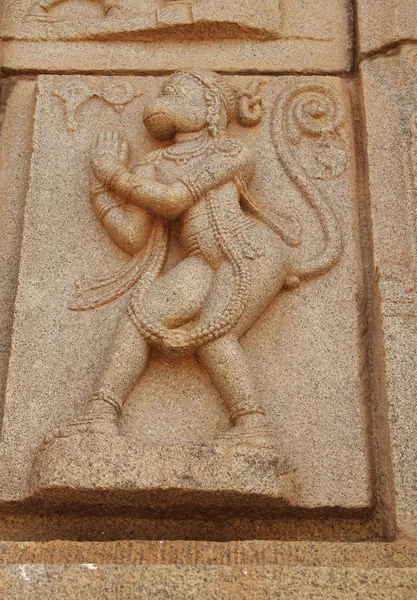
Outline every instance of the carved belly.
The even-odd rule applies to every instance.
[[[216,218],[214,222],[208,206],[208,199],[203,199],[187,213],[184,219],[182,233],[182,240],[188,255],[199,255],[204,257],[213,268],[217,268],[225,256],[219,239],[220,237],[231,242],[242,258],[254,259],[263,253],[253,234],[254,221],[241,210],[237,194],[219,194],[214,198]]]
[[[206,201],[202,200],[196,207],[185,216],[182,231],[182,241],[188,255],[196,255],[203,256],[210,266],[217,269],[224,256],[211,223],[207,209]]]

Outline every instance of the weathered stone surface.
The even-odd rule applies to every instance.
[[[271,599],[278,597],[298,600],[317,599],[336,600],[350,598],[388,600],[407,600],[415,595],[416,587],[415,569],[369,569],[285,567],[264,566],[260,567],[247,566],[233,567],[203,566],[123,566],[86,564],[82,565],[17,565],[0,567],[0,571],[3,581],[3,599],[8,600],[37,600],[40,596],[65,600],[77,600],[83,593],[88,598],[99,598],[103,600],[127,600],[133,598],[163,600],[168,598],[176,600],[190,599],[231,600],[258,598]]]
[[[37,446],[48,431],[76,417],[93,393],[117,319],[125,305],[123,299],[95,312],[74,313],[68,310],[72,287],[83,272],[88,278],[123,264],[122,254],[116,252],[98,226],[88,201],[88,156],[92,135],[98,125],[125,132],[129,140],[141,139],[139,148],[133,143],[134,161],[153,145],[141,125],[142,107],[156,94],[162,80],[155,78],[69,78],[45,76],[39,79],[33,159],[27,208],[13,348],[4,422],[4,499],[27,497],[31,466]],[[298,147],[298,160],[323,195],[330,197],[344,234],[343,260],[332,272],[293,291],[286,291],[245,337],[243,345],[248,350],[258,392],[267,409],[282,452],[294,462],[300,487],[298,506],[359,508],[369,506],[369,487],[361,365],[363,358],[360,328],[361,311],[355,299],[362,294],[361,260],[356,231],[356,207],[353,162],[348,167],[350,128],[344,83],[336,78],[303,80],[301,87],[294,77],[275,82],[272,78],[262,90],[265,108],[262,123],[257,129],[238,131],[243,141],[258,148],[259,158],[252,188],[260,202],[298,215],[303,224],[303,245],[297,255],[309,257],[320,250],[320,236],[315,219],[296,186],[290,183],[274,153],[274,141],[279,139],[282,123],[275,116],[273,138],[270,132],[272,114],[277,115],[277,96],[295,88],[297,99],[324,88],[330,99],[334,94],[346,114],[333,149],[330,142],[325,158],[315,158],[320,150],[320,139],[305,137]],[[227,427],[227,414],[206,375],[192,358],[177,359],[155,353],[149,369],[124,408],[122,429],[127,439],[146,444],[206,443]],[[110,98],[108,88],[116,84],[132,91],[123,112],[117,113],[103,98]],[[94,91],[95,97],[77,106],[65,102],[68,85]],[[245,90],[249,79],[236,77],[233,84]]]
[[[0,7],[0,71],[2,75],[0,146],[0,385],[2,422],[0,448],[0,541],[0,559],[0,597],[9,600],[39,598],[229,598],[402,599],[416,597],[416,423],[417,373],[415,205],[417,197],[417,13],[412,0],[265,0],[183,0],[5,0]],[[240,203],[257,215],[278,208],[281,220],[280,238],[294,242],[298,230],[288,215],[297,216],[302,226],[302,244],[285,251],[286,263],[264,277],[277,243],[272,240],[259,252],[265,230],[234,227],[233,210],[220,210],[220,225],[209,211],[198,235],[214,248],[228,232],[240,249],[240,266],[250,264],[250,285],[232,286],[247,273],[225,277],[211,297],[237,298],[258,320],[247,333],[232,327],[232,339],[240,337],[255,385],[238,370],[240,352],[204,353],[194,341],[218,331],[209,319],[208,332],[195,321],[166,323],[148,309],[154,304],[140,297],[130,313],[136,336],[122,336],[111,355],[106,351],[127,305],[125,296],[111,302],[120,291],[120,275],[91,284],[121,266],[126,281],[128,259],[148,237],[151,221],[133,201],[145,193],[143,179],[166,186],[175,179],[177,195],[163,197],[212,204],[210,185],[226,165],[229,188],[238,189]],[[155,111],[167,73],[188,68],[189,76],[169,79],[181,109],[173,115],[185,125],[175,143],[154,141],[169,132],[172,114]],[[132,368],[137,374],[138,330],[152,348],[148,370],[133,391],[123,383],[132,349]],[[166,270],[157,274],[160,282],[184,258],[179,219],[173,227]],[[185,286],[176,294],[180,308],[196,296],[205,276],[197,269],[184,278]],[[156,148],[159,159],[152,176],[133,174],[133,164]],[[208,165],[203,178],[182,178],[190,163]],[[252,182],[245,167],[239,161],[246,151],[257,165]],[[186,136],[193,118],[207,130],[200,139]],[[297,264],[314,263],[316,278],[307,281]],[[256,308],[267,290],[272,294],[264,315]],[[91,285],[79,287],[74,301],[74,282],[86,276]],[[210,69],[230,75],[197,74],[192,68]],[[232,373],[226,385],[213,374]],[[157,252],[147,252],[150,263],[159,259]]]
[[[0,235],[0,381],[0,412],[2,416],[10,350],[13,318],[19,264],[21,240],[22,236],[24,207],[26,198],[32,147],[28,140],[32,138],[33,124],[35,81],[10,78],[1,82],[0,107]]]
[[[392,452],[394,465],[395,497],[398,523],[416,522],[416,509],[417,479],[415,433],[417,429],[417,374],[416,281],[415,208],[417,196],[417,54],[414,46],[404,46],[394,54],[363,62],[360,70],[364,102],[370,192],[370,215],[373,227],[373,256],[378,298],[377,310],[382,312],[379,323],[381,339],[375,344],[381,370],[379,375],[382,390],[389,409],[389,425],[383,445]]]
[[[4,39],[4,66],[11,69],[62,71],[112,72],[174,70],[180,66],[207,68],[229,72],[295,72],[330,73],[350,71],[352,61],[352,9],[350,0],[339,0],[330,4],[325,0],[268,0],[262,3],[262,11],[255,0],[237,0],[223,3],[216,0],[196,0],[189,2],[150,0],[143,1],[121,0],[119,9],[111,10],[106,16],[103,12],[106,3],[63,1],[59,3],[49,2],[51,9],[42,9],[40,5],[47,6],[49,1],[37,4],[30,0],[5,0],[1,34]]]
[[[414,0],[379,0],[376,2],[373,0],[358,0],[356,4],[357,8],[357,14],[360,52],[362,56],[389,49],[390,46],[401,43],[407,43],[412,41],[417,42],[417,17],[416,8]]]
[[[283,542],[258,540],[237,542],[169,541],[137,541],[93,542],[54,541],[50,542],[0,542],[0,559],[3,564],[62,564],[87,563],[91,564],[158,565],[162,564],[189,565],[261,565],[271,565],[293,567],[343,567],[351,569],[383,569],[414,568],[417,562],[417,548],[413,540],[408,540],[403,538],[393,543],[374,542],[362,543],[290,542]]]
[[[44,446],[38,454],[32,477],[32,492],[36,499],[60,506],[83,505],[101,505],[103,510],[109,513],[113,509],[130,507],[134,512],[181,516],[193,515],[215,518],[240,512],[251,513],[255,516],[279,511],[280,508],[298,504],[293,471],[287,461],[278,459],[275,450],[244,447],[229,448],[212,446],[172,446],[164,447],[132,445],[121,438],[108,439],[100,434],[79,439],[77,445],[72,438],[58,439]]]

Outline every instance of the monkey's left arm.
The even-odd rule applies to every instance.
[[[171,185],[162,184],[154,180],[144,179],[133,174],[124,166],[117,163],[109,164],[105,170],[101,167],[100,172],[96,172],[96,176],[104,183],[109,190],[122,197],[133,204],[149,210],[155,214],[170,219],[175,219],[208,192],[232,180],[238,175],[250,178],[254,169],[254,159],[248,149],[231,141],[233,148],[219,146],[219,151],[208,157],[201,167],[185,177]]]

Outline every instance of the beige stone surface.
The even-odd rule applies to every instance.
[[[376,310],[382,313],[375,339],[375,351],[381,366],[379,373],[375,372],[389,410],[389,431],[382,445],[392,451],[397,523],[416,522],[417,471],[416,466],[417,391],[416,266],[416,247],[415,208],[417,196],[416,162],[417,152],[417,53],[415,47],[405,45],[393,54],[363,62],[361,68],[361,81],[364,105],[369,175],[370,218],[373,226],[373,261],[378,299]]]
[[[7,600],[49,598],[76,600],[83,594],[88,598],[98,598],[105,600],[138,598],[142,599],[153,598],[160,600],[173,599],[252,599],[256,598],[269,599],[277,598],[292,599],[336,600],[354,598],[362,600],[408,600],[415,596],[416,586],[415,569],[371,569],[284,567],[265,566],[259,567],[248,566],[232,567],[204,566],[104,566],[92,564],[78,565],[26,565],[0,566],[3,588],[1,597]]]
[[[403,43],[417,42],[417,12],[414,0],[358,0],[356,4],[357,8],[357,16],[360,52],[362,56],[386,50],[393,46]]]
[[[416,424],[417,372],[415,207],[417,195],[417,12],[413,0],[268,0],[261,5],[253,0],[207,1],[121,0],[118,9],[110,1],[64,0],[43,11],[30,0],[4,0],[0,9],[0,65],[6,78],[2,80],[0,150],[0,367],[1,408],[5,408],[0,451],[0,598],[8,599],[247,598],[406,600],[416,597]],[[93,312],[67,310],[76,279],[107,274],[128,261],[103,230],[88,201],[92,141],[101,128],[117,131],[132,146],[129,167],[148,151],[165,146],[151,141],[142,123],[143,107],[157,95],[166,73],[184,66],[210,68],[232,75],[224,79],[246,92],[252,74],[262,74],[262,122],[254,128],[230,127],[229,135],[257,152],[256,174],[250,189],[259,203],[297,214],[303,227],[302,257],[322,249],[318,220],[306,205],[296,179],[291,182],[280,161],[280,140],[301,119],[323,120],[322,97],[308,97],[280,120],[277,96],[297,86],[325,87],[343,106],[344,120],[334,136],[295,135],[297,162],[331,204],[342,230],[343,252],[337,265],[320,277],[281,293],[243,339],[260,398],[264,401],[279,448],[223,448],[213,443],[217,432],[226,432],[229,416],[207,374],[193,357],[176,358],[153,350],[150,368],[124,406],[120,437],[97,436],[53,437],[38,451],[45,434],[80,416],[99,380],[116,321],[126,304],[124,298]],[[177,246],[171,247],[169,268],[178,260]]]
[[[49,505],[103,505],[106,511],[123,506],[147,514],[186,517],[191,513],[196,517],[211,517],[228,516],[244,513],[259,517],[272,512],[279,513],[281,508],[298,504],[293,472],[286,461],[278,458],[274,450],[245,447],[225,448],[171,446],[167,447],[145,446],[142,451],[122,438],[110,441],[103,436],[91,436],[77,441],[76,448],[72,438],[60,439],[42,449],[38,455],[32,477],[32,492],[37,500],[47,501]],[[87,461],[94,465],[93,470],[84,468]]]
[[[2,82],[1,91],[0,126],[0,275],[1,282],[0,293],[0,402],[2,414],[11,342],[13,316],[20,256],[24,207],[26,198],[31,152],[31,145],[26,142],[32,137],[35,94],[35,81],[11,78]]]
[[[103,16],[103,5],[98,3],[68,0],[53,6],[45,15],[47,22],[28,18],[34,0],[5,0],[1,34],[4,40],[4,66],[9,69],[69,72],[79,71],[114,72],[153,72],[157,70],[174,70],[180,66],[207,68],[229,72],[289,72],[334,73],[350,71],[352,61],[352,8],[350,0],[338,0],[329,4],[326,0],[267,0],[260,11],[255,0],[239,0],[223,3],[212,0],[199,0],[189,3],[160,0],[148,0],[138,3],[131,0],[121,0],[119,10],[112,10],[107,16]]]
[[[144,134],[141,119],[142,107],[159,89],[160,78],[111,79],[142,93],[129,102],[120,114],[98,97],[79,107],[72,123],[61,93],[66,84],[80,83],[81,78],[46,77],[39,78],[35,125],[34,150],[27,207],[14,337],[4,423],[3,499],[27,496],[31,462],[45,433],[75,416],[90,398],[98,378],[117,317],[124,305],[122,300],[96,312],[73,313],[67,309],[72,287],[79,277],[107,273],[124,262],[99,227],[88,201],[88,153],[97,125],[123,131],[132,142],[139,138],[141,144],[132,143],[134,161],[153,145]],[[343,81],[337,78],[311,79],[307,83],[329,86],[342,101],[346,116],[341,147],[336,151],[335,176],[328,177],[322,166],[309,157],[308,139],[300,148],[301,158],[324,195],[330,197],[343,231],[344,249],[340,265],[321,278],[301,286],[298,290],[283,293],[245,338],[244,345],[250,357],[258,392],[266,407],[283,452],[295,463],[300,483],[299,507],[368,507],[370,494],[365,433],[366,408],[361,370],[363,356],[357,295],[362,293],[360,252],[357,238],[355,189],[353,163],[348,170],[342,156],[350,156],[349,108]],[[226,427],[226,414],[206,375],[192,358],[176,359],[155,355],[148,371],[128,402],[124,414],[123,429],[129,442],[162,444],[199,443],[209,440],[217,429]],[[316,222],[297,189],[287,179],[277,161],[270,137],[270,116],[279,92],[298,82],[293,77],[276,81],[271,78],[263,89],[265,112],[261,128],[254,130],[237,130],[242,139],[258,148],[260,158],[252,188],[259,201],[276,203],[283,209],[297,212],[303,224],[305,241],[299,253],[309,256],[321,246]],[[110,80],[90,77],[81,81],[94,89],[103,90]],[[244,88],[249,80],[236,78],[235,84]]]
[[[291,542],[256,540],[235,542],[175,541],[139,541],[91,542],[56,541],[46,542],[0,542],[0,557],[2,564],[72,564],[76,563],[132,565],[191,565],[222,565],[226,566],[241,565],[270,565],[292,567],[343,567],[351,569],[412,569],[417,564],[417,548],[414,540],[403,537],[394,543],[372,542],[350,543],[308,542]]]

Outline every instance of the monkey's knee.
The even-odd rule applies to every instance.
[[[221,360],[229,358],[236,353],[240,354],[244,352],[237,339],[234,335],[229,334],[209,342],[203,346],[198,351],[198,356],[203,360]]]

